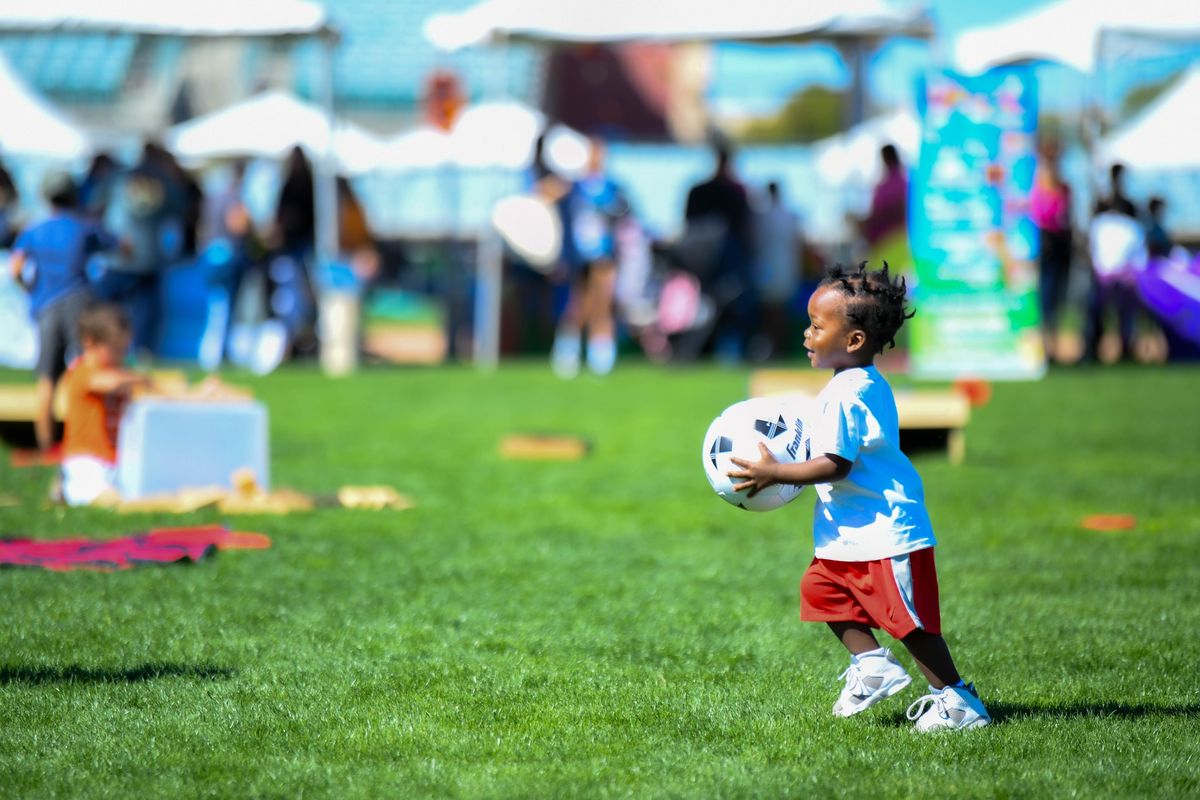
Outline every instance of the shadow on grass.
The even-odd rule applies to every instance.
[[[996,725],[1030,719],[1074,719],[1097,718],[1132,719],[1152,717],[1200,717],[1200,703],[1181,703],[1157,705],[1124,703],[1107,701],[1094,703],[1074,703],[1059,705],[1038,705],[1022,703],[988,702],[987,707]],[[913,722],[906,718],[904,712],[897,712],[879,721],[885,725],[899,727],[911,726]]]
[[[55,666],[28,666],[0,665],[0,685],[15,684],[91,683],[134,683],[164,678],[177,677],[201,680],[223,680],[234,676],[234,670],[217,666],[162,663],[149,663],[127,668],[87,667],[77,665]]]

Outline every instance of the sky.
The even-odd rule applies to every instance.
[[[825,45],[756,45],[723,42],[714,48],[712,82],[708,98],[718,113],[739,116],[759,116],[773,114],[791,95],[812,83],[845,89],[850,76],[835,48]],[[917,77],[931,61],[930,45],[913,40],[891,40],[877,52],[871,62],[868,86],[874,105],[881,109],[912,105]],[[984,3],[973,0],[927,0],[943,47],[967,29],[1002,22],[1048,4],[1053,0],[996,0]],[[1070,68],[1046,64],[1038,68],[1042,108],[1067,114],[1077,111],[1089,88],[1085,77]],[[1126,69],[1109,82],[1113,95],[1120,96],[1131,86],[1165,77],[1200,56],[1195,50],[1189,55],[1140,63],[1136,69]],[[912,5],[906,0],[890,0],[898,8]]]

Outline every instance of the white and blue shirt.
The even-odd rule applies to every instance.
[[[874,366],[844,370],[836,374],[816,398],[817,418],[812,427],[812,453],[837,455],[853,463],[848,476],[838,482],[815,484],[819,500],[815,507],[813,532],[816,558],[853,562],[889,558],[936,545],[936,541],[925,505],[923,483],[909,459],[900,451],[898,415],[892,388]]]

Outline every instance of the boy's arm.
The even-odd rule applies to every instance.
[[[224,383],[217,375],[210,375],[194,386],[189,387],[184,379],[178,383],[163,380],[155,381],[149,392],[157,398],[190,401],[212,401],[219,402],[249,400],[254,397],[251,392]]]
[[[96,394],[109,394],[124,393],[136,388],[150,387],[153,381],[147,376],[130,370],[120,369],[105,369],[96,371],[89,376],[87,387],[88,392]]]
[[[779,463],[764,444],[758,443],[762,459],[755,462],[738,458],[731,459],[741,470],[727,472],[729,477],[746,479],[732,487],[737,491],[750,488],[749,496],[753,496],[763,489],[778,483],[800,485],[834,482],[844,479],[851,470],[853,462],[832,453],[816,456],[806,461],[791,463]]]

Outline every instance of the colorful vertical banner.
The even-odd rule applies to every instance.
[[[1040,333],[1037,294],[1038,233],[1029,213],[1036,159],[1035,140],[1037,119],[1036,84],[1031,69],[1018,67],[993,70],[982,76],[964,76],[948,71],[933,72],[924,80],[917,96],[923,131],[919,162],[910,180],[909,229],[916,274],[912,297],[918,314],[911,320],[910,358],[913,375],[928,378],[979,377],[997,379],[1034,379],[1045,373],[1045,357]]]

